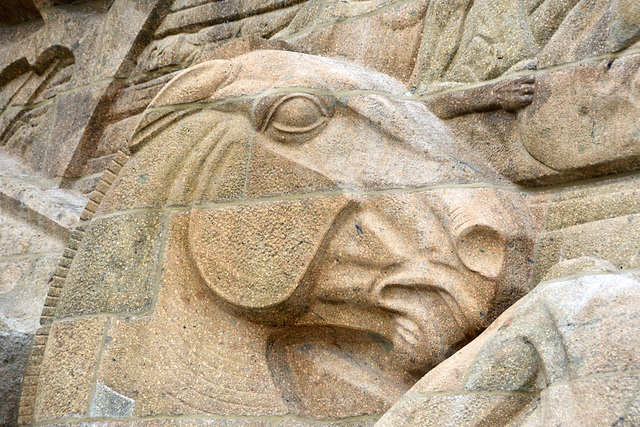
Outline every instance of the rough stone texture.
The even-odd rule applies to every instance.
[[[636,97],[639,81],[640,56],[636,55],[612,61],[607,60],[549,74],[537,79],[535,100],[527,110],[518,115],[519,132],[517,138],[533,158],[555,171],[563,172],[571,178],[577,178],[609,174],[637,168],[639,154],[636,150],[640,134],[640,129],[634,123],[639,114]]]
[[[276,34],[276,38],[285,40],[310,52],[323,55],[347,58],[351,61],[383,72],[403,81],[408,81],[412,76],[421,42],[425,15],[430,1],[421,0],[398,6],[396,1],[382,0],[363,2],[345,2],[333,0],[324,2],[316,1],[307,2],[288,27]],[[394,55],[387,54],[391,50],[395,51]],[[366,39],[360,36],[366,34]]]
[[[547,68],[568,63],[630,47],[639,37],[638,26],[626,22],[637,22],[637,6],[633,1],[581,0],[524,2],[509,0],[484,0],[478,1],[464,0],[456,2],[436,2],[431,4],[426,19],[424,42],[419,61],[420,91],[432,92],[461,83],[487,80],[521,70]]]
[[[135,404],[134,400],[121,395],[101,384],[97,383],[92,397],[88,415],[89,417],[106,418],[126,418],[132,416]]]
[[[32,19],[36,19],[41,17],[39,12],[32,0],[21,1],[17,0],[9,0],[1,2],[0,7],[0,25],[12,25],[21,23]]]
[[[268,421],[250,420],[210,420],[198,418],[188,419],[181,419],[146,420],[124,421],[105,421],[83,422],[54,423],[49,425],[64,427],[123,427],[132,426],[155,427],[186,427],[194,425],[200,425],[210,427],[268,427],[272,424]]]
[[[313,426],[330,427],[369,427],[375,425],[375,419],[362,419],[355,421],[329,422],[310,421],[296,420],[286,420],[277,425],[280,427],[309,427]]]
[[[71,270],[66,280],[61,303],[56,314],[58,318],[88,314],[119,312],[135,313],[150,309],[156,269],[161,243],[162,216],[154,213],[148,214],[126,214],[96,220],[86,230],[78,254],[69,265],[60,267]]]
[[[286,414],[286,407],[276,393],[265,360],[256,359],[255,354],[264,353],[264,344],[259,338],[247,339],[255,326],[245,321],[236,321],[232,329],[223,327],[233,318],[211,302],[211,293],[198,279],[190,260],[182,255],[187,243],[184,238],[188,222],[188,214],[172,216],[164,273],[156,310],[153,316],[135,320],[119,320],[114,322],[107,338],[98,378],[98,382],[120,394],[135,401],[133,416],[151,416],[157,414],[238,414],[247,415]],[[180,345],[185,340],[193,346]]]
[[[637,174],[640,7],[636,0],[285,0],[164,0],[24,1],[0,0],[0,330],[10,344],[0,347],[0,360],[12,360],[0,393],[2,423],[74,425],[372,425],[388,407],[395,406],[380,423],[428,425],[491,424],[640,424],[634,336],[639,256]],[[36,334],[26,366],[19,413],[16,404],[21,372],[32,334]],[[547,281],[495,323],[490,322],[542,280]],[[541,365],[549,375],[566,368],[569,379],[544,382]],[[532,242],[543,227],[535,252]],[[426,372],[413,391],[401,397]]]
[[[50,284],[49,280],[60,258],[59,256],[54,255],[50,256],[44,256],[30,260],[8,262],[3,265],[11,270],[14,264],[25,266],[22,274],[16,279],[12,288],[4,290],[0,289],[0,329],[32,333],[39,327],[39,316],[42,310],[42,302],[45,298]]]
[[[66,279],[57,317],[109,311],[121,315],[132,311],[126,304],[118,305],[118,295],[135,299],[139,280],[161,276],[154,310],[146,318],[115,320],[108,334],[88,416],[132,414],[135,418],[169,414],[228,416],[281,416],[289,413],[332,420],[383,413],[423,374],[483,330],[498,314],[529,290],[533,239],[541,219],[529,216],[522,194],[510,189],[463,188],[399,194],[357,194],[357,190],[384,190],[500,180],[477,159],[457,146],[436,118],[422,104],[367,95],[366,90],[399,90],[397,81],[339,62],[296,53],[265,51],[245,55],[231,61],[209,61],[180,74],[155,98],[130,141],[131,155],[107,189],[71,264],[57,268]],[[310,170],[354,194],[336,195],[298,194],[287,201],[221,200],[217,188],[226,189],[224,179],[243,184],[251,157],[225,155],[228,146],[246,146],[250,142],[287,159],[303,173],[295,179],[315,178]],[[225,102],[203,110],[202,103],[295,85],[287,78],[292,67],[298,70],[300,80],[310,89],[355,91],[339,104],[324,96],[304,92],[257,96],[251,112],[242,104],[231,110]],[[155,255],[159,233],[160,210],[169,211],[170,221],[164,259]],[[159,212],[123,213],[123,209],[153,209]],[[156,233],[137,246],[140,233]],[[366,161],[354,162],[354,150]]]
[[[28,349],[31,339],[31,335],[26,333],[9,333],[0,330],[0,347],[2,350],[0,357],[0,425],[4,427],[15,425],[17,421],[19,389],[27,357]]]
[[[86,409],[88,398],[88,391],[93,389],[94,372],[97,364],[100,345],[102,341],[107,320],[103,318],[94,318],[61,323],[52,326],[42,365],[42,375],[39,380],[35,404],[35,421],[42,421],[64,417],[78,417],[83,415]]]
[[[637,199],[634,195],[639,177],[631,176],[569,188],[559,193],[549,205],[548,210],[546,230],[539,241],[535,276],[537,280],[568,276],[581,271],[605,271],[635,268],[640,261],[640,248],[635,241],[638,233],[635,227],[638,215]],[[628,239],[621,239],[620,235],[627,235]]]
[[[587,276],[574,280],[541,285],[500,317],[492,327],[467,348],[429,373],[393,408],[380,420],[379,425],[441,425],[457,418],[457,424],[473,425],[484,420],[483,410],[514,421],[513,425],[595,425],[614,424],[618,419],[624,420],[629,410],[629,403],[638,393],[638,365],[636,328],[640,318],[637,306],[637,280],[632,276],[610,274],[602,276]],[[458,412],[455,404],[451,406],[436,403],[441,394],[459,395],[457,399],[469,399],[478,405],[477,410]],[[459,379],[445,390],[441,388],[435,390],[431,384],[446,376]],[[429,396],[437,390],[437,395]]]

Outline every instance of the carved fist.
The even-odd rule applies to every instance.
[[[535,78],[534,76],[522,76],[500,82],[495,85],[492,91],[495,101],[501,108],[508,112],[513,113],[529,105],[533,102]]]

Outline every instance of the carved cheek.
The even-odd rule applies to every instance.
[[[298,309],[293,306],[283,310],[283,305],[291,305],[292,298],[296,300],[294,304],[306,304],[301,300],[292,297],[299,292],[301,281],[336,215],[346,202],[343,197],[323,199],[310,199],[207,209],[195,209],[191,212],[188,233],[189,253],[205,282],[217,296],[240,312],[263,316],[261,320],[278,321],[274,317],[283,312],[287,314]]]

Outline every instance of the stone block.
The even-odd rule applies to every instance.
[[[91,128],[95,123],[90,124],[90,120],[94,117],[94,112],[105,93],[106,88],[102,86],[92,86],[73,91],[59,96],[57,102],[55,121],[52,123],[53,129],[48,146],[47,161],[44,170],[44,175],[48,177],[70,176],[66,169],[75,165],[76,169],[91,157],[91,147],[87,147],[85,140]],[[83,105],[83,109],[78,109],[77,105]]]
[[[20,385],[22,380],[24,367],[28,356],[29,346],[33,335],[20,332],[8,332],[0,331],[0,426],[7,427],[13,426],[17,422],[18,412],[18,400]]]
[[[162,14],[157,12],[163,9],[163,5],[157,0],[145,0],[132,3],[124,1],[114,1],[100,24],[101,37],[99,48],[91,59],[94,71],[93,80],[98,81],[111,78],[125,78],[130,77],[130,72],[136,66],[131,57],[131,50],[150,43],[152,36],[148,28],[153,26]]]
[[[163,418],[161,419],[155,419],[120,421],[116,420],[102,421],[69,422],[65,423],[56,423],[55,426],[60,427],[190,427],[194,425],[208,427],[268,427],[272,425],[270,421],[229,419],[210,419],[199,417],[195,418]]]
[[[113,323],[108,336],[98,380],[102,384],[123,396],[135,400],[134,416],[147,416],[176,413],[198,415],[215,414],[216,418],[241,414],[245,416],[284,415],[288,412],[270,378],[264,356],[264,344],[257,338],[246,338],[255,325],[240,320],[231,331],[224,327],[232,317],[213,303],[211,293],[202,282],[190,259],[184,256],[188,242],[186,234],[190,217],[185,213],[172,215],[158,305],[159,310],[151,317],[128,321],[122,320]],[[192,367],[186,368],[185,362]],[[260,357],[253,356],[262,353]]]
[[[0,304],[0,324],[12,331],[27,333],[34,333],[39,326],[40,315],[44,304],[51,277],[61,256],[44,256],[32,260],[27,260],[25,265],[29,265],[29,269],[24,271],[11,290],[1,293]]]
[[[23,220],[18,219],[4,212],[0,216],[0,256],[9,256],[26,255],[32,253],[61,253],[64,249],[64,242],[59,239],[58,236],[52,236],[41,228],[33,224]]]
[[[32,109],[19,111],[13,116],[11,120],[7,120],[7,117],[3,117],[3,122],[8,122],[2,133],[4,149],[9,153],[19,156],[31,167],[38,171],[44,171],[50,134],[53,123],[55,108],[54,104],[50,103]]]
[[[190,110],[165,113],[157,120],[143,126],[134,137],[132,144],[143,142],[139,155],[128,161],[105,196],[98,210],[98,215],[118,210],[153,207],[174,206],[188,206],[194,202],[199,203],[234,200],[240,198],[244,189],[250,142],[247,123],[242,121],[231,124],[222,113],[211,110]]]
[[[242,3],[234,0],[229,0],[221,2],[206,3],[188,8],[174,11],[166,17],[160,26],[156,29],[156,37],[161,38],[173,34],[189,32],[193,32],[205,27],[225,22],[234,21],[251,16],[267,13],[274,10],[292,6],[305,1],[306,0],[285,0],[277,1],[273,0],[265,1],[254,1]]]
[[[108,125],[102,135],[95,152],[96,158],[111,155],[115,153],[119,150],[126,150],[129,139],[140,119],[139,115],[132,116]]]
[[[271,197],[292,194],[300,194],[339,189],[337,185],[326,177],[291,161],[267,149],[260,145],[256,144],[253,150],[246,193],[247,198]]]
[[[136,214],[124,214],[96,220],[89,227],[85,233],[80,247],[65,281],[62,300],[57,312],[57,317],[63,317],[87,314],[117,312],[141,312],[150,309],[160,252],[162,229],[162,216],[156,213],[138,213]]]
[[[620,235],[635,236],[640,233],[640,215],[634,214],[591,222],[564,229],[546,233],[541,238],[537,254],[535,280],[538,281],[544,279],[549,274],[557,277],[556,273],[549,273],[554,266],[566,261],[583,258],[589,258],[606,262],[616,269],[625,269],[637,267],[640,263],[640,249],[633,239],[620,241]]]
[[[623,373],[603,378],[589,378],[579,379],[571,384],[571,391],[574,395],[576,399],[582,402],[581,408],[585,414],[580,418],[592,420],[594,424],[607,425],[615,425],[619,420],[624,419],[625,414],[638,391],[638,383],[640,379],[639,375],[626,375]]]
[[[554,196],[553,200],[549,205],[546,218],[545,231],[551,232],[578,225],[590,223],[605,219],[627,216],[640,213],[640,191],[637,187],[638,183],[638,176],[624,178],[601,182],[595,185],[584,185],[563,191]]]
[[[636,425],[640,422],[640,393],[636,392],[636,396],[631,399],[629,408],[628,408],[627,412],[622,415],[619,422],[621,426],[630,427]]]
[[[73,193],[60,190],[49,182],[37,180],[4,179],[0,188],[0,206],[4,212],[24,221],[35,229],[39,229],[51,238],[57,239],[62,243],[66,242],[77,223],[83,208],[88,200]]]
[[[535,95],[532,104],[518,115],[519,141],[536,160],[570,178],[590,177],[629,171],[640,167],[640,152],[636,143],[640,137],[640,129],[632,119],[640,114],[640,107],[634,95],[640,63],[640,54],[613,60],[604,60],[542,75],[536,78]]]
[[[373,427],[377,420],[376,418],[369,418],[355,421],[337,421],[311,420],[286,420],[279,423],[277,427],[310,427],[314,426],[321,427]]]
[[[35,420],[38,422],[56,418],[73,416],[77,417],[84,416],[93,386],[92,381],[94,377],[101,345],[107,320],[103,318],[92,318],[55,324],[51,329],[41,368],[41,375],[38,382],[35,406]]]
[[[21,259],[3,262],[0,265],[0,292],[4,294],[11,291],[15,288],[26,273],[31,264],[31,259]]]
[[[19,24],[34,19],[42,18],[35,4],[34,6],[33,0],[20,1],[12,0],[5,0],[0,6],[0,24],[6,26]]]
[[[368,2],[314,1],[307,2],[288,26],[276,34],[276,38],[285,40],[303,51],[334,57],[347,58],[351,61],[387,74],[406,83],[411,79],[422,40],[424,21],[429,1],[417,1],[398,6],[392,0],[377,0]],[[367,34],[367,42],[362,41],[360,34]],[[388,55],[389,50],[395,50],[395,55]],[[403,45],[402,49],[395,48]]]
[[[128,418],[132,417],[135,404],[134,400],[121,395],[118,393],[97,382],[92,396],[88,416],[91,418]]]
[[[424,426],[446,426],[475,425],[499,425],[513,413],[517,413],[529,404],[537,400],[536,396],[532,395],[512,394],[508,393],[500,394],[484,394],[480,393],[458,394],[452,391],[451,395],[433,396],[416,396],[403,399],[382,417],[376,425],[387,427]]]

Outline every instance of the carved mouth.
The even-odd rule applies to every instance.
[[[407,344],[414,345],[418,343],[419,339],[420,330],[418,326],[414,321],[409,319],[405,317],[398,317],[395,321],[395,334],[402,340]]]
[[[440,287],[417,282],[394,283],[383,286],[387,289],[394,289],[400,295],[387,295],[381,303],[382,308],[394,312],[394,332],[398,338],[410,345],[416,345],[428,338],[433,338],[433,334],[441,334],[443,327],[449,330],[451,326],[466,335],[471,324],[463,309],[454,297],[447,290]]]

